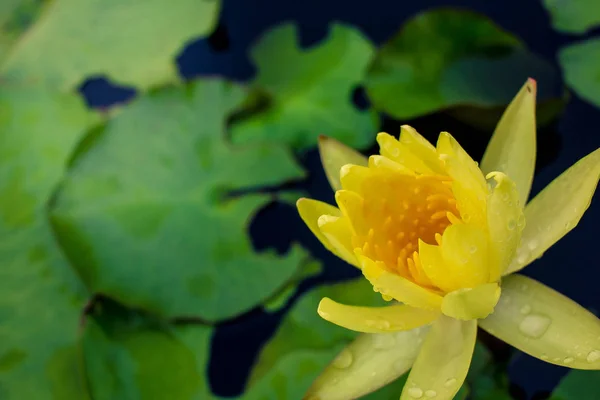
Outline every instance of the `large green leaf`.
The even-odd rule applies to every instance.
[[[550,15],[552,24],[556,30],[571,33],[582,34],[595,26],[600,25],[600,4],[595,0],[571,0],[567,1],[559,0],[543,0],[543,3]]]
[[[366,80],[367,92],[375,108],[400,119],[412,118],[455,106],[474,105],[480,107],[491,107],[508,104],[528,76],[538,79],[541,87],[553,87],[559,78],[551,65],[525,49],[522,43],[513,35],[503,30],[486,17],[472,12],[447,9],[439,9],[425,12],[414,17],[380,49],[371,66]]]
[[[570,87],[580,96],[600,108],[600,76],[598,72],[600,69],[600,38],[588,40],[567,46],[561,49],[559,53],[559,61],[564,73],[566,83]]]
[[[81,314],[87,294],[57,246],[46,218],[46,206],[53,189],[63,174],[70,153],[93,121],[80,100],[70,95],[58,95],[31,88],[9,86],[4,82],[0,86],[0,398],[8,400],[37,399],[87,399],[79,371],[79,361],[76,348]]]
[[[271,251],[255,253],[247,233],[249,221],[256,212],[272,198],[268,194],[239,194],[249,189],[277,184],[304,174],[284,148],[268,144],[237,148],[230,146],[224,139],[225,117],[244,100],[244,91],[238,87],[219,81],[201,81],[185,88],[164,89],[140,98],[125,109],[84,145],[56,199],[52,220],[60,241],[89,288],[126,304],[167,316],[192,316],[214,321],[235,316],[263,302],[293,277],[306,258],[306,252],[296,245],[283,258]]]
[[[372,287],[364,278],[347,282],[318,288],[303,296],[288,313],[273,337],[262,350],[257,362],[252,371],[247,391],[244,398],[251,399],[296,400],[302,396],[326,365],[330,363],[337,353],[356,336],[356,333],[334,325],[320,318],[317,312],[318,303],[324,297],[330,297],[344,303],[376,306],[385,304],[379,295],[373,292]]]
[[[20,36],[30,25],[41,10],[40,5],[46,0],[4,0],[0,2],[0,65],[11,48]]]
[[[553,393],[549,400],[596,400],[600,398],[600,371],[571,370],[560,382],[553,392]]]
[[[166,398],[173,400],[206,400],[212,397],[208,384],[206,371],[208,362],[212,329],[205,326],[193,324],[173,326],[144,315],[122,309],[113,304],[99,303],[93,315],[87,319],[83,341],[83,346],[87,380],[93,400],[162,400]]]
[[[263,141],[284,143],[300,150],[315,145],[320,134],[333,137],[354,148],[365,148],[374,141],[377,127],[375,114],[370,110],[358,110],[352,102],[353,89],[361,84],[368,65],[373,55],[373,46],[359,31],[343,25],[335,24],[330,27],[330,34],[318,44],[308,49],[300,49],[295,25],[283,25],[268,32],[254,47],[251,54],[258,70],[253,86],[266,95],[267,105],[254,114],[237,122],[232,128],[232,139],[237,143]]]
[[[220,0],[175,0],[167,2],[160,0],[53,0],[45,6],[39,18],[16,45],[0,70],[8,76],[29,81],[39,81],[61,90],[69,90],[80,84],[91,75],[105,75],[119,83],[133,85],[143,89],[178,80],[175,58],[189,40],[208,34],[213,28],[220,5]],[[35,0],[22,0],[22,4],[31,3]],[[8,0],[12,4],[16,4],[16,0]]]

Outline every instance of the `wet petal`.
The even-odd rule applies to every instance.
[[[394,380],[408,371],[412,365],[419,351],[422,341],[429,329],[427,326],[410,331],[382,334],[363,334],[343,350],[338,356],[321,374],[315,381],[304,397],[307,400],[342,400],[355,399],[372,392]]]
[[[489,259],[490,269],[490,281],[497,281],[500,277],[503,271],[507,269],[514,258],[518,247],[525,222],[525,218],[523,214],[523,209],[520,203],[519,196],[516,186],[504,173],[490,173],[496,182],[496,185],[488,198],[488,207],[487,212],[488,226],[488,230],[490,237],[490,255]]]
[[[460,282],[456,281],[453,275],[449,274],[442,255],[440,246],[435,245],[431,245],[419,240],[419,256],[422,268],[425,273],[433,285],[447,292],[453,291],[460,286]]]
[[[530,78],[511,102],[500,120],[488,145],[481,163],[481,168],[484,173],[499,171],[509,176],[516,184],[522,206],[526,203],[532,183],[536,156],[536,118],[535,114],[536,94],[536,81]]]
[[[434,398],[438,400],[451,400],[463,384],[469,368],[475,344],[477,328],[477,320],[465,321],[460,321],[442,315],[432,326],[416,359],[403,390],[400,400],[413,400],[417,398]]]
[[[401,302],[411,306],[431,310],[439,310],[442,301],[442,297],[435,293],[416,284],[411,281],[396,274],[387,271],[375,262],[358,252],[357,256],[364,275],[370,282],[376,290]]]
[[[335,194],[336,202],[343,215],[347,218],[354,233],[359,235],[363,235],[367,233],[369,226],[365,220],[363,208],[364,206],[364,200],[358,193],[346,190],[338,190]]]
[[[488,237],[486,232],[475,225],[471,224],[456,224],[448,227],[444,232],[442,236],[441,251],[447,271],[446,273],[452,276],[454,282],[458,282],[461,286],[454,288],[454,290],[465,287],[475,287],[489,282],[488,243]]]
[[[530,278],[516,274],[504,278],[502,282],[502,296],[493,314],[479,322],[480,327],[497,337],[526,353],[550,363],[578,369],[600,369],[600,320],[587,310],[565,296]]]
[[[424,174],[433,174],[434,172],[427,164],[425,160],[422,159],[411,151],[406,145],[401,143],[395,138],[387,133],[382,132],[377,135],[377,141],[379,145],[381,155],[390,159],[417,173]]]
[[[486,228],[486,214],[487,184],[481,171],[477,165],[452,136],[446,132],[442,132],[439,137],[437,144],[437,150],[439,158],[443,161],[445,170],[449,176],[453,178],[453,190],[462,219],[468,222],[472,222],[478,224],[481,228]]]
[[[501,290],[498,283],[489,283],[472,288],[464,288],[447,294],[444,298],[442,305],[442,312],[446,315],[453,318],[461,320],[467,320],[483,318],[487,317],[494,309],[500,296]]]
[[[328,215],[322,215],[318,220],[318,226],[321,232],[328,241],[331,246],[333,253],[353,265],[358,264],[352,248],[351,241],[352,234],[350,225],[348,221],[345,217],[336,217]]]
[[[320,135],[318,144],[321,161],[325,172],[329,182],[334,191],[341,189],[340,172],[341,167],[347,164],[353,164],[363,166],[367,166],[367,158],[355,150],[332,138]]]
[[[302,219],[311,231],[324,246],[326,248],[333,253],[342,258],[334,246],[333,246],[319,227],[318,221],[321,216],[326,215],[337,217],[341,216],[341,213],[339,209],[326,203],[312,199],[302,198],[295,203]],[[358,265],[354,256],[352,259],[345,260],[353,265]]]
[[[387,333],[397,331],[410,330],[430,323],[440,316],[440,312],[427,310],[397,304],[384,307],[365,307],[346,305],[338,303],[328,298],[323,298],[319,304],[318,313],[324,319],[335,324],[351,330],[367,333]]]
[[[600,177],[600,148],[580,160],[552,182],[529,203],[525,209],[525,215],[526,225],[523,231],[520,245],[516,257],[505,273],[511,273],[521,269],[536,259],[542,256],[544,252],[576,226],[586,210],[589,206]]]
[[[363,182],[373,174],[372,170],[365,166],[361,166],[350,164],[346,164],[341,168],[340,173],[340,178],[342,189],[357,192],[362,192]]]

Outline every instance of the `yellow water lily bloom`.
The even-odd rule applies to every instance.
[[[589,205],[600,176],[600,149],[583,158],[557,178],[525,206],[532,182],[536,155],[535,81],[530,78],[513,100],[499,122],[480,165],[475,162],[449,133],[442,132],[435,147],[409,126],[403,126],[398,140],[384,132],[377,135],[381,153],[367,158],[334,140],[323,138],[320,143],[321,158],[328,178],[335,191],[336,207],[312,199],[301,199],[296,203],[302,219],[327,249],[358,268],[390,305],[379,308],[340,304],[329,298],[322,299],[318,311],[321,317],[340,326],[363,333],[328,366],[309,389],[306,400],[353,400],[373,391],[412,369],[400,399],[452,399],[463,383],[468,371],[476,338],[477,326],[531,355],[554,364],[580,369],[600,369],[600,320],[581,306],[533,279],[515,273],[537,258],[575,226]]]

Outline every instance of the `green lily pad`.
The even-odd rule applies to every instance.
[[[59,95],[34,88],[12,86],[5,82],[0,85],[0,257],[2,267],[0,273],[0,395],[3,400],[88,399],[80,372],[77,349],[81,314],[88,294],[58,247],[47,220],[46,207],[52,192],[62,176],[71,152],[94,120],[79,99],[71,95]]]
[[[600,4],[595,0],[543,0],[543,4],[549,13],[553,27],[557,30],[564,32],[576,34],[582,34],[594,27],[600,24]]]
[[[304,149],[315,145],[320,134],[335,138],[354,148],[366,148],[374,142],[377,126],[377,115],[371,110],[358,110],[352,102],[353,90],[362,83],[368,65],[374,53],[373,45],[356,29],[338,24],[332,25],[329,35],[318,44],[308,49],[300,49],[296,26],[287,24],[273,29],[263,36],[250,53],[258,70],[257,75],[252,83],[255,89],[264,96],[267,103],[255,113],[236,122],[231,128],[232,140],[236,143],[249,143],[258,141],[284,143],[296,149]]]
[[[51,2],[37,2],[22,0],[21,4],[32,4],[43,7],[39,17],[13,49],[0,70],[2,74],[15,79],[42,82],[54,88],[66,91],[71,90],[93,75],[105,75],[118,83],[130,85],[143,89],[178,80],[175,58],[189,40],[209,34],[213,29],[220,6],[220,0],[201,1],[187,0],[175,0],[167,3],[161,0],[113,0],[97,2],[73,0],[55,0]],[[16,4],[16,0],[10,0],[9,4]]]
[[[269,144],[240,147],[232,146],[224,139],[226,117],[244,100],[244,92],[240,87],[216,81],[198,81],[188,87],[164,89],[142,97],[128,106],[84,144],[56,198],[51,217],[60,242],[91,291],[105,294],[121,303],[168,317],[185,316],[215,321],[233,317],[264,302],[293,278],[307,258],[307,252],[297,245],[281,257],[273,251],[255,252],[248,236],[248,225],[254,214],[272,199],[270,195],[246,191],[263,186],[272,186],[303,176],[303,172],[284,148]]]
[[[550,400],[596,400],[600,398],[600,371],[571,370],[560,382],[551,395]]]
[[[503,30],[485,16],[467,11],[448,9],[439,9],[421,13],[407,22],[398,33],[382,46],[371,65],[366,81],[367,93],[375,108],[399,119],[413,118],[443,109],[468,105],[488,108],[508,104],[528,76],[540,81],[539,86],[544,89],[556,86],[560,77],[550,64],[528,51],[517,37]]]
[[[209,388],[206,370],[209,356],[212,328],[196,324],[172,325],[135,312],[125,310],[113,304],[100,303],[92,316],[87,319],[83,339],[84,360],[89,388],[94,400],[118,400],[122,399],[157,400],[168,398],[172,400],[207,399],[213,398]]]
[[[600,75],[598,72],[600,69],[600,39],[596,38],[577,43],[563,48],[559,52],[559,62],[563,70],[567,85],[583,98],[600,108]]]
[[[372,287],[366,279],[360,278],[355,280],[316,289],[303,296],[292,308],[286,316],[273,337],[263,348],[250,376],[247,392],[242,398],[253,399],[291,400],[300,398],[323,369],[345,345],[358,335],[354,332],[339,327],[321,319],[317,313],[317,305],[323,297],[330,297],[342,303],[377,306],[385,304],[379,295],[373,292]]]

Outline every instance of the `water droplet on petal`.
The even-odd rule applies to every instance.
[[[340,369],[344,369],[349,367],[352,363],[353,362],[353,358],[352,354],[349,350],[345,349],[334,359],[332,365],[335,367]]]
[[[539,357],[543,360],[547,360],[550,358],[545,354],[543,354]]]
[[[532,251],[536,249],[538,246],[538,241],[535,239],[531,239],[527,244],[528,248]]]
[[[574,358],[572,357],[566,357],[566,359],[565,357],[563,361],[564,363],[565,364],[569,364],[573,362],[574,360]]]
[[[474,245],[471,245],[469,249],[469,252],[472,254],[476,253],[478,249],[478,247]]]
[[[422,389],[415,387],[413,388],[411,388],[408,390],[408,394],[412,397],[417,399],[422,397],[423,396],[423,392]]]
[[[531,306],[527,305],[524,305],[520,310],[521,314],[523,314],[525,315],[530,313],[531,311]]]
[[[448,378],[444,384],[444,386],[448,388],[454,386],[456,384],[457,380],[454,378],[450,378],[449,380]]]
[[[425,392],[425,396],[429,398],[433,398],[437,396],[437,392],[433,390],[428,390]]]
[[[600,351],[596,350],[593,350],[588,354],[586,359],[588,363],[593,363],[599,360],[600,360]]]
[[[529,256],[528,252],[524,251],[522,251],[522,252],[518,254],[517,259],[518,264],[520,265],[524,265],[527,261]]]
[[[514,230],[517,224],[517,223],[514,219],[510,219],[507,224],[507,229],[510,230]]]
[[[536,339],[541,337],[547,330],[551,323],[551,319],[546,316],[538,314],[529,314],[522,320],[519,326],[519,330],[526,336]]]
[[[387,349],[392,347],[395,345],[396,341],[393,335],[394,334],[374,334],[373,336],[372,334],[373,343],[373,347],[377,349]]]
[[[380,330],[387,330],[390,328],[391,324],[388,320],[380,319],[376,320],[369,320],[365,321],[366,325]]]

